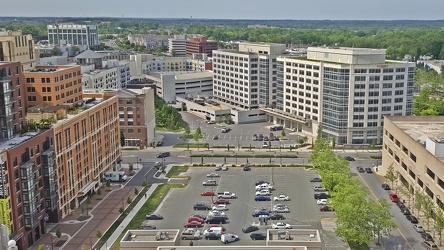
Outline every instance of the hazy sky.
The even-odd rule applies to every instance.
[[[232,19],[268,19],[321,20],[325,19],[342,20],[397,20],[401,19],[420,20],[431,20],[444,19],[444,0],[374,0],[370,1],[364,0],[76,0],[72,1],[62,0],[1,0],[0,16],[38,16],[103,17],[131,17],[154,18],[203,18]]]

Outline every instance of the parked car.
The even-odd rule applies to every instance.
[[[221,170],[221,166],[216,166],[215,169],[215,171],[220,171]]]
[[[207,231],[208,230],[209,230],[213,228],[219,228],[223,231],[226,231],[226,228],[225,227],[218,224],[209,224],[208,227]]]
[[[204,238],[207,240],[220,240],[221,234],[215,233],[211,233],[213,232],[205,234]]]
[[[212,173],[207,174],[207,177],[219,177],[221,176],[217,173],[212,172]]]
[[[140,229],[145,230],[155,230],[156,228],[156,226],[152,225],[144,225],[140,227]]]
[[[271,195],[271,192],[267,189],[263,189],[265,190],[261,190],[256,192],[256,196],[267,196]]]
[[[215,211],[225,211],[229,209],[225,206],[227,205],[222,204],[218,204],[220,205],[214,206],[213,205],[212,210]]]
[[[212,216],[208,218],[207,218],[205,222],[205,223],[212,224],[222,224],[226,223],[227,218],[223,216]]]
[[[259,231],[257,232],[253,232],[250,234],[250,238],[253,240],[266,240],[267,237],[265,233]]]
[[[198,240],[200,239],[201,231],[194,228],[187,228],[185,229],[184,229],[180,236],[181,239],[184,240]]]
[[[281,222],[276,222],[278,223],[272,223],[272,228],[275,229],[290,229],[292,228],[290,224],[285,223]]]
[[[372,169],[370,168],[365,168],[365,172],[369,173],[373,173]]]
[[[267,148],[269,146],[267,142],[265,140],[263,144],[262,143],[262,148]]]
[[[361,173],[365,172],[365,169],[364,168],[359,166],[358,168],[357,166],[357,171]]]
[[[315,194],[314,195],[314,199],[327,199],[332,197],[327,193],[317,193]]]
[[[212,203],[217,204],[230,204],[230,201],[226,199],[219,199],[217,200],[216,200]]]
[[[317,204],[320,205],[326,205],[327,203],[327,199],[319,199],[318,201],[317,199]]]
[[[189,217],[187,221],[188,223],[194,221],[201,223],[204,223],[205,219],[199,217],[195,217],[191,216],[193,217]]]
[[[264,136],[263,140],[265,141],[269,141],[269,140],[268,136]]]
[[[189,228],[198,228],[203,227],[203,224],[199,222],[195,221],[191,221],[191,222],[186,223],[185,222],[184,227]]]
[[[353,157],[349,156],[344,156],[344,160],[345,159],[348,161],[355,161],[355,159]]]
[[[146,215],[146,220],[162,220],[164,217],[162,215],[158,214],[148,214],[150,215]]]
[[[272,212],[277,213],[289,213],[290,211],[288,207],[276,206],[278,207],[273,207]]]
[[[238,236],[234,234],[222,234],[221,237],[221,241],[226,244],[232,242],[238,241],[240,240]]]
[[[253,141],[257,141],[258,139],[257,135],[255,134],[253,134],[252,139]]]
[[[161,140],[157,142],[157,146],[162,146],[163,145],[163,141]]]
[[[262,210],[258,210],[252,213],[253,218],[254,217],[259,217],[261,215],[265,215],[269,216],[270,213],[268,211]]]
[[[271,200],[270,197],[266,196],[262,196],[260,195],[255,197],[255,201],[270,201]]]
[[[311,179],[310,177],[310,182],[322,182],[321,178],[317,177],[312,177]]]
[[[244,165],[246,166],[243,166],[243,171],[250,171],[251,169],[248,165]]]
[[[412,215],[406,215],[406,219],[410,221],[411,223],[416,224],[418,223],[418,221],[416,217]]]
[[[255,184],[255,186],[256,186],[263,184],[268,184],[269,186],[269,182],[268,182],[261,180],[259,182],[258,180]]]
[[[422,246],[428,250],[437,250],[439,249],[437,245],[434,242],[430,241],[425,241],[421,243]]]
[[[384,190],[390,190],[391,189],[389,185],[387,184],[383,184],[381,185]]]
[[[272,214],[270,214],[269,217],[270,220],[284,220],[285,218],[282,214],[274,213]]]
[[[257,191],[264,189],[272,190],[274,187],[268,183],[263,183],[261,184],[256,186],[255,190],[256,188],[256,192]]]
[[[202,191],[201,196],[213,196],[216,194],[214,192],[210,191],[205,191],[207,192],[203,192]]]
[[[425,241],[429,241],[434,242],[434,240],[432,236],[428,233],[421,233],[421,238]]]
[[[196,217],[204,219],[206,219],[206,216],[202,214],[191,214],[190,217]]]
[[[214,140],[218,140],[219,139],[218,135],[215,135],[211,138]]]
[[[193,205],[193,209],[196,210],[211,210],[211,207],[209,205],[202,203],[197,203]]]
[[[407,215],[405,216],[410,215],[411,215],[411,214],[408,208],[403,208],[402,210],[401,208],[401,213],[402,211],[403,215]]]
[[[334,211],[334,209],[330,206],[322,206],[321,208],[320,206],[320,211],[323,212],[330,211]]]
[[[258,230],[260,229],[256,226],[250,225],[249,226],[243,227],[242,230],[244,233],[248,233],[253,232]]]
[[[272,199],[275,201],[288,201],[291,199],[287,196],[282,194],[278,196],[276,196]]]
[[[396,195],[398,194],[392,193],[388,195],[390,196],[389,197],[392,202],[399,202],[400,200],[398,196]]]
[[[413,227],[414,228],[416,232],[420,233],[424,233],[425,231],[423,227],[419,224],[414,224]]]
[[[221,170],[223,171],[227,171],[228,170],[228,166],[224,165],[223,165]]]
[[[214,124],[217,123],[213,120],[210,120],[206,123],[210,124]]]
[[[315,186],[314,189],[314,191],[319,192],[326,191],[328,190],[324,187],[320,186]]]
[[[201,184],[204,186],[217,186],[217,182],[214,180],[208,180],[206,181],[205,181]]]
[[[167,157],[171,155],[170,152],[162,152],[158,154],[155,156],[158,158],[163,158]]]

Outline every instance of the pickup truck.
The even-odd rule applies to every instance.
[[[201,231],[193,228],[187,228],[185,229],[184,229],[180,237],[181,237],[182,240],[199,240],[201,235]]]
[[[225,191],[226,192],[218,193],[217,194],[218,199],[231,199],[236,198],[236,195],[233,193]]]

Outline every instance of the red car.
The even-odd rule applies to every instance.
[[[203,192],[202,191],[201,196],[213,196],[216,194],[214,192],[210,191],[205,191],[207,192]]]
[[[392,193],[389,195],[390,200],[393,202],[399,202],[400,200],[398,196],[396,195],[398,194]]]
[[[208,229],[209,229],[213,227],[221,227],[223,232],[224,231],[226,230],[225,227],[219,224],[209,224]]]
[[[320,206],[320,211],[323,212],[330,211],[334,211],[334,209],[332,207],[328,206],[322,206],[321,208]]]
[[[199,222],[195,221],[190,221],[192,222],[186,223],[185,222],[184,227],[189,228],[198,228],[203,227],[203,224]]]
[[[193,221],[201,223],[204,223],[204,219],[203,218],[195,217],[191,216],[193,217],[189,217],[188,219],[188,222],[192,222]]]
[[[215,200],[214,203],[215,204],[230,204],[230,201],[225,199],[217,199],[219,200]]]

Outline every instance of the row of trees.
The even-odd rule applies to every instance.
[[[426,68],[420,68],[423,66],[419,65],[420,69],[416,70],[415,81],[417,86],[421,89],[419,95],[415,97],[413,107],[413,113],[418,116],[437,115],[444,115],[444,70],[440,75],[434,70]]]
[[[316,140],[312,154],[309,159],[313,164],[317,172],[322,178],[324,187],[330,191],[332,198],[328,199],[329,202],[335,210],[337,221],[337,225],[336,234],[344,238],[350,245],[364,245],[368,243],[377,235],[379,244],[380,237],[389,235],[390,230],[396,226],[389,211],[390,205],[386,199],[382,199],[375,201],[369,198],[367,191],[356,178],[351,177],[351,172],[348,161],[338,154],[335,154],[332,150],[330,141],[319,136]],[[318,135],[322,135],[321,128],[318,132]]]
[[[178,110],[173,107],[169,105],[161,98],[156,96],[155,99],[155,111],[156,123],[156,127],[159,127],[172,130],[183,129],[187,128],[188,124],[183,120],[181,115]]]

